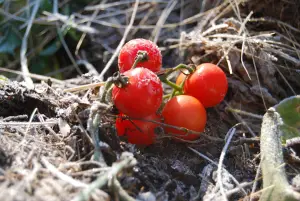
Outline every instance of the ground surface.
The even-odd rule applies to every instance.
[[[226,139],[233,133],[232,139],[222,163],[226,170],[222,174],[222,181],[228,200],[249,200],[249,194],[261,190],[261,179],[255,180],[260,160],[259,139],[262,117],[267,109],[287,97],[300,93],[300,18],[298,1],[233,1],[187,1],[154,1],[150,3],[140,3],[135,18],[134,26],[127,36],[126,41],[138,37],[149,38],[157,42],[163,53],[165,68],[172,67],[180,63],[190,63],[199,64],[205,62],[218,63],[227,74],[229,83],[229,91],[224,101],[216,107],[208,110],[208,123],[204,135],[196,143],[180,143],[165,139],[148,147],[138,147],[117,136],[113,127],[114,123],[112,111],[102,109],[100,113],[103,124],[100,128],[101,149],[104,161],[93,161],[94,147],[91,138],[86,129],[90,107],[97,96],[97,90],[64,93],[63,89],[99,81],[99,75],[113,56],[113,51],[121,41],[134,9],[134,1],[129,1],[123,4],[112,1],[91,3],[70,1],[59,2],[58,6],[60,13],[66,16],[73,14],[76,23],[93,28],[76,26],[70,34],[65,35],[58,48],[50,47],[54,39],[60,41],[55,28],[69,24],[64,17],[51,14],[53,6],[42,1],[48,13],[42,12],[40,7],[32,32],[38,30],[41,38],[29,37],[28,54],[30,72],[58,78],[65,81],[54,80],[49,81],[47,77],[39,77],[32,75],[36,83],[34,89],[29,89],[27,84],[13,73],[3,72],[10,80],[0,78],[0,187],[1,191],[0,200],[84,200],[130,200],[129,194],[132,198],[143,200],[222,200],[217,177],[217,166]],[[2,54],[2,66],[12,70],[20,70],[19,50],[16,46],[15,56]],[[18,19],[9,17],[7,12],[19,17],[18,9],[3,3],[3,24],[14,23]],[[82,30],[89,31],[97,30],[99,33],[87,34],[77,54],[76,47],[82,36]],[[299,165],[292,163],[287,166],[288,174],[294,177],[299,171]],[[104,79],[117,70],[116,59],[109,67]],[[48,29],[43,33],[40,23],[46,24],[45,16],[55,22],[47,25]],[[83,74],[89,72],[92,74],[79,76],[72,59]],[[39,72],[35,65],[45,64],[43,72]],[[99,185],[97,190],[88,192],[94,185]],[[83,19],[92,24],[86,25],[79,22]],[[116,169],[122,167],[118,174],[112,172]],[[257,199],[258,194],[253,194],[253,200]],[[99,10],[95,9],[97,4],[102,6]],[[51,53],[40,53],[46,49]],[[243,191],[237,187],[238,182]],[[231,129],[235,125],[236,130]]]

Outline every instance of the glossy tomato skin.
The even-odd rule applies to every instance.
[[[155,113],[162,103],[163,91],[162,83],[156,74],[148,69],[144,68],[135,68],[130,70],[122,73],[129,78],[128,84],[125,87],[121,88],[114,86],[112,90],[112,99],[116,107],[120,112],[133,118],[142,118],[150,115],[151,114]]]
[[[162,110],[162,115],[164,119],[164,123],[175,126],[187,128],[187,129],[199,132],[203,132],[206,124],[207,118],[206,110],[203,106],[200,101],[195,98],[191,96],[185,95],[178,95],[169,100],[164,107],[163,112]],[[194,140],[199,138],[199,135],[193,134],[186,135],[186,133],[170,127],[165,127],[165,133],[176,134],[176,137],[186,140]]]
[[[148,54],[148,60],[146,61],[139,62],[136,67],[143,67],[149,69],[154,72],[158,72],[161,68],[162,62],[162,56],[160,51],[157,45],[154,43],[152,41],[140,38],[139,38],[128,41],[128,42],[123,46],[119,54],[118,61],[119,71],[122,73],[130,69],[134,63],[136,57],[139,50],[142,51],[146,51]]]
[[[132,120],[122,119],[123,114],[120,114],[117,119],[116,122],[116,126],[117,132],[119,136],[126,136],[128,140],[128,142],[132,144],[143,145],[149,145],[154,143],[156,137],[155,132],[155,128],[159,126],[157,123],[153,123],[144,120],[152,120],[158,122],[162,122],[161,118],[158,114],[153,114],[147,117],[142,120]]]
[[[215,106],[221,102],[224,98],[227,92],[228,88],[228,84],[226,75],[221,68],[214,64],[210,63],[203,63],[197,67],[197,70],[186,79],[184,86],[184,94],[194,96],[202,103],[204,107],[211,107]]]

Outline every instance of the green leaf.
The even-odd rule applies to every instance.
[[[280,126],[281,131],[283,132],[283,136],[281,136],[281,141],[284,145],[286,142],[286,140],[291,139],[296,137],[300,137],[300,132],[297,128],[288,126],[289,125],[284,124]]]
[[[33,59],[32,58],[30,65],[30,72],[37,74],[45,74],[45,70],[46,71],[48,66],[50,66],[47,64],[50,64],[49,59],[49,57],[37,57]]]
[[[38,54],[41,56],[48,56],[52,55],[57,52],[57,50],[61,47],[61,43],[59,39],[54,40],[48,47],[47,47]]]
[[[76,30],[72,28],[71,27],[68,31],[68,35],[71,36],[72,39],[76,41],[80,41],[79,40],[82,34]]]
[[[45,11],[51,12],[53,7],[52,3],[51,2],[53,1],[46,0],[42,0],[39,8],[39,13],[41,13]]]
[[[15,32],[10,28],[5,32],[4,36],[0,37],[0,53],[8,53],[13,55],[14,54],[14,50],[21,45],[21,40]]]
[[[283,135],[281,138],[282,143],[285,144],[286,140],[291,139],[296,137],[300,137],[300,132],[298,128],[300,127],[300,97],[298,94],[297,96],[293,96],[285,99],[275,106],[274,107],[279,114],[283,122],[280,128],[283,133]]]
[[[298,96],[293,96],[285,99],[275,106],[274,107],[276,110],[280,115],[284,123],[289,126],[298,128],[299,126],[300,128],[300,95],[296,95]]]

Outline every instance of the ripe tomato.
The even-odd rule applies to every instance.
[[[180,73],[176,80],[176,85],[178,85],[179,86],[187,75],[186,75],[182,73]]]
[[[211,63],[204,63],[199,65],[194,73],[189,76],[185,82],[184,87],[184,94],[193,96],[199,100],[203,105],[205,107],[212,107],[220,103],[224,98],[227,92],[228,88],[228,84],[226,76],[222,69],[215,65]]]
[[[114,86],[112,90],[112,99],[116,107],[120,112],[129,116],[133,118],[142,118],[150,115],[151,114],[155,113],[162,103],[163,91],[162,83],[156,74],[148,69],[144,68],[135,68],[130,70],[122,73],[129,78],[128,83],[125,87],[121,88]]]
[[[145,120],[153,120],[158,122],[162,122],[161,118],[157,114],[153,114],[147,117],[142,120],[129,120],[120,118],[125,115],[121,114],[118,117],[116,121],[116,126],[117,132],[119,136],[127,136],[128,142],[132,144],[145,145],[149,145],[154,143],[155,141],[155,128],[159,126],[158,124],[146,121],[142,121]]]
[[[131,40],[124,45],[121,50],[119,54],[118,61],[119,71],[122,73],[130,69],[134,63],[136,57],[139,50],[142,51],[146,51],[148,54],[148,60],[146,61],[139,62],[136,67],[143,67],[149,69],[154,72],[158,72],[161,68],[162,62],[162,56],[160,51],[157,45],[151,41],[146,39],[138,38],[139,39],[135,39]]]
[[[195,131],[200,132],[204,131],[207,119],[206,111],[202,104],[195,98],[191,96],[187,95],[179,95],[174,97],[166,103],[165,107],[163,108],[162,115],[164,118],[165,123],[173,126],[182,127]],[[188,136],[185,132],[175,129],[176,128],[165,127],[165,132],[175,134],[180,138],[186,140],[194,140],[200,137],[199,135],[193,134],[188,134]]]

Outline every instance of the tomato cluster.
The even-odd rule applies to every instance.
[[[207,120],[206,108],[215,106],[223,100],[227,92],[228,85],[226,75],[218,66],[211,63],[204,63],[196,67],[189,66],[181,64],[174,68],[161,71],[162,59],[162,55],[157,45],[150,41],[145,39],[133,39],[124,45],[120,52],[118,60],[119,71],[124,79],[119,85],[115,83],[112,89],[112,101],[120,113],[116,121],[116,128],[119,136],[126,136],[129,143],[136,144],[149,145],[155,142],[157,134],[158,127],[162,128],[165,134],[170,135],[176,139],[187,140],[195,140],[199,138],[199,133],[204,131]],[[184,70],[188,70],[188,73],[180,73],[175,84],[167,79],[168,75],[178,70]],[[162,81],[173,88],[173,93],[164,95]]]

